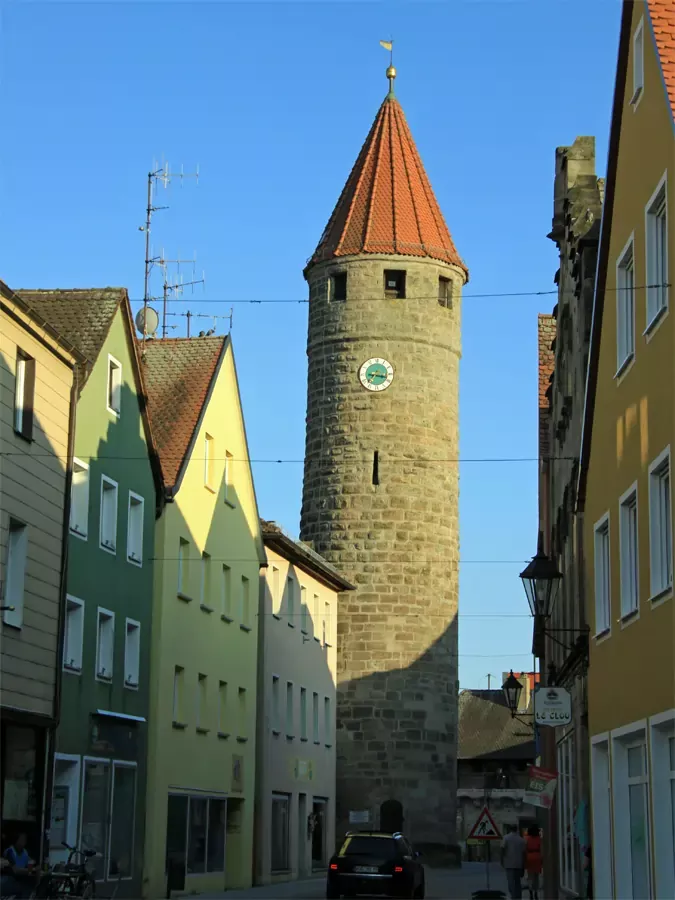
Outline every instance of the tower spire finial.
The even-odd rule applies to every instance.
[[[381,40],[379,44],[390,52],[390,64],[386,72],[386,76],[389,81],[389,90],[388,97],[394,97],[394,81],[396,77],[396,70],[393,64],[393,38],[387,41]]]

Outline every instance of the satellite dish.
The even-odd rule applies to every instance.
[[[149,306],[140,308],[135,318],[135,324],[140,333],[152,337],[155,335],[159,325],[159,317],[157,312],[152,307]]]

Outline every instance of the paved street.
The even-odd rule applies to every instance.
[[[465,863],[460,870],[426,868],[426,897],[430,900],[470,900],[472,893],[487,886],[485,865],[481,863]],[[325,897],[325,876],[317,878],[243,890],[198,895],[205,900],[240,900],[258,900],[318,900]],[[506,881],[503,871],[499,865],[493,863],[490,872],[490,888],[506,891]]]

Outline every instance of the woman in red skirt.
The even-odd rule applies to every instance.
[[[539,883],[542,870],[542,852],[540,830],[537,826],[529,826],[526,841],[526,869],[528,880],[528,888],[530,896],[530,900],[538,900]]]

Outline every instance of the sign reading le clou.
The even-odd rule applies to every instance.
[[[555,727],[570,724],[572,719],[571,710],[571,696],[567,690],[557,687],[540,687],[535,691],[534,700],[534,709],[535,721],[537,725]]]

